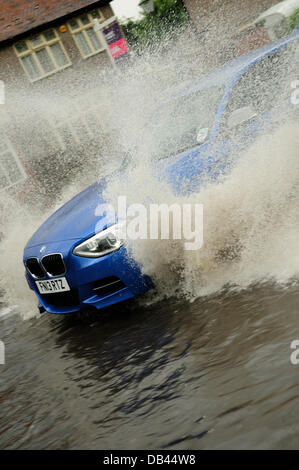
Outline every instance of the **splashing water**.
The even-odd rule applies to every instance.
[[[0,285],[8,294],[8,304],[22,304],[27,313],[35,309],[36,299],[29,291],[24,276],[22,254],[25,243],[34,231],[56,208],[89,183],[108,172],[111,165],[118,167],[126,151],[130,151],[135,165],[125,180],[118,178],[111,180],[105,194],[107,201],[115,205],[118,194],[127,196],[128,203],[143,203],[151,197],[158,203],[202,203],[204,207],[204,247],[197,252],[184,251],[183,241],[161,240],[138,240],[127,244],[132,255],[141,265],[144,272],[152,277],[157,288],[154,299],[176,295],[192,300],[199,296],[215,293],[225,287],[242,288],[271,279],[283,284],[297,278],[299,267],[299,257],[297,249],[298,229],[299,138],[298,125],[291,122],[284,124],[271,135],[263,135],[244,152],[229,175],[217,183],[212,183],[195,191],[191,196],[180,197],[175,195],[167,185],[158,181],[152,174],[152,157],[157,141],[147,125],[158,105],[166,103],[172,86],[199,76],[205,69],[204,58],[199,55],[190,65],[189,57],[184,55],[186,43],[162,57],[154,53],[145,56],[115,75],[108,73],[95,88],[91,85],[99,75],[97,69],[93,70],[89,82],[77,80],[76,96],[83,96],[88,91],[90,100],[97,104],[94,110],[95,124],[86,142],[84,138],[76,147],[81,149],[77,153],[67,139],[58,152],[68,170],[59,184],[59,189],[55,187],[55,177],[50,195],[46,194],[40,202],[40,195],[32,195],[24,205],[16,197],[1,193],[1,231],[3,235],[0,245]],[[74,91],[56,95],[45,84],[42,95],[27,94],[16,111],[17,117],[25,124],[23,130],[24,142],[29,141],[38,122],[49,115],[49,107],[57,117],[57,110],[64,109],[66,122],[72,122]],[[83,99],[75,104],[81,113],[86,110]],[[235,256],[221,256],[228,251],[235,250]],[[48,171],[46,167],[43,183],[47,182]],[[29,106],[35,111],[29,116],[27,112]],[[78,129],[84,124],[77,122]],[[11,97],[12,107],[14,102],[12,92]],[[42,137],[47,140],[46,131]]]
[[[128,181],[117,181],[108,188],[108,199],[115,201],[115,194],[126,194],[128,203],[144,202],[151,196],[160,204],[165,202],[169,204],[200,203],[204,205],[204,246],[198,251],[185,251],[183,241],[171,240],[143,240],[127,241],[134,257],[143,267],[143,271],[152,277],[162,296],[170,296],[178,293],[190,299],[213,293],[228,285],[232,288],[244,288],[251,284],[271,280],[284,283],[299,274],[299,256],[296,249],[299,229],[298,213],[299,205],[298,193],[299,173],[298,147],[299,143],[298,124],[288,123],[277,130],[271,137],[264,135],[246,151],[229,176],[219,183],[213,183],[188,197],[175,197],[168,188],[157,182],[144,166],[137,167]],[[225,250],[236,250],[235,256],[221,256]]]

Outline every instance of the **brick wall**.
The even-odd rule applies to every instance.
[[[226,25],[226,29],[228,30],[254,19],[262,12],[278,2],[280,0],[197,0],[184,0],[185,5],[187,10],[194,25],[198,31],[205,29],[212,22],[217,30],[218,24]]]
[[[23,161],[27,168],[27,172],[33,175],[33,180],[40,182],[41,194],[45,191],[41,188],[45,185],[47,192],[59,187],[59,182],[63,183],[67,176],[70,180],[77,172],[86,171],[84,163],[87,152],[93,155],[98,166],[103,142],[101,127],[101,108],[97,109],[91,116],[94,134],[87,133],[83,135],[85,127],[80,134],[79,142],[70,139],[63,148],[54,135],[53,111],[62,120],[64,111],[68,112],[68,118],[83,119],[77,101],[92,92],[94,97],[94,101],[97,105],[97,89],[101,84],[101,73],[112,66],[105,50],[84,60],[81,55],[68,28],[65,32],[59,32],[59,26],[66,24],[66,18],[51,23],[51,28],[55,29],[69,57],[72,64],[67,68],[50,76],[31,83],[27,76],[16,55],[13,46],[14,42],[6,42],[4,47],[0,45],[0,80],[4,80],[6,95],[6,104],[0,106],[0,140],[5,136],[9,141],[19,158]],[[100,7],[105,19],[114,15],[110,5]],[[52,110],[48,108],[49,98],[54,95]],[[89,109],[89,104],[87,100],[82,109],[82,113]],[[45,25],[39,32],[49,29],[49,25]],[[51,120],[52,126],[48,127],[47,119]],[[38,190],[35,182],[32,189]],[[103,153],[107,150],[103,147]]]
[[[240,54],[245,52],[251,48],[249,44],[243,49],[239,47],[234,38],[235,33],[239,27],[255,19],[258,15],[278,2],[278,0],[184,0],[185,6],[189,14],[195,36],[201,48],[201,52],[205,69],[208,70],[214,67],[218,66]],[[256,43],[254,47],[258,47],[263,44]]]
[[[110,66],[110,62],[107,53],[103,51],[87,59],[83,59],[74,41],[73,37],[68,28],[66,32],[62,33],[58,29],[60,25],[65,24],[64,20],[59,20],[56,22],[52,22],[51,25],[56,31],[72,63],[71,66],[46,78],[44,78],[32,84],[27,77],[15,53],[13,46],[13,41],[8,43],[3,47],[0,46],[0,80],[4,80],[8,93],[10,88],[15,88],[16,84],[21,84],[22,88],[27,87],[37,89],[42,89],[45,83],[51,82],[57,87],[69,86],[70,81],[75,84],[77,75],[80,74],[80,81],[89,76],[94,68],[99,66],[104,69],[106,66]],[[114,14],[109,4],[100,8],[106,20]],[[25,35],[24,38],[29,37]]]

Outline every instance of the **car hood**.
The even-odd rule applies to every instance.
[[[26,248],[29,248],[55,242],[60,242],[69,240],[82,241],[90,237],[114,223],[115,219],[115,214],[105,203],[103,196],[103,190],[109,182],[109,178],[104,178],[99,182],[92,185],[76,196],[60,208],[48,219],[44,222],[27,243]],[[156,175],[158,179],[164,180],[170,184],[175,192],[182,191],[186,181],[191,181],[193,175],[197,175],[204,172],[204,168],[211,165],[210,159],[203,160],[199,157],[203,154],[204,144],[199,152],[198,148],[194,151],[187,151],[179,155],[162,160],[156,163]],[[121,177],[126,179],[126,171],[121,171]]]
[[[48,243],[70,240],[83,240],[95,234],[95,232],[105,228],[109,225],[109,217],[111,218],[113,214],[103,214],[101,217],[99,208],[103,208],[104,201],[102,196],[103,184],[95,183],[84,190],[59,209],[45,221],[30,239],[27,244],[26,248]]]

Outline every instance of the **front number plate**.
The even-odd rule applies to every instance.
[[[51,279],[53,280],[36,281],[36,284],[38,289],[41,294],[47,294],[63,292],[70,291],[70,288],[67,281],[65,277],[61,277],[63,278]]]

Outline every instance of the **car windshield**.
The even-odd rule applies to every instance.
[[[169,102],[167,106],[161,107],[155,117],[154,122],[150,125],[155,147],[151,150],[155,158],[159,159],[174,155],[197,146],[207,139],[215,118],[224,90],[224,86],[215,86],[181,97],[177,98]]]

